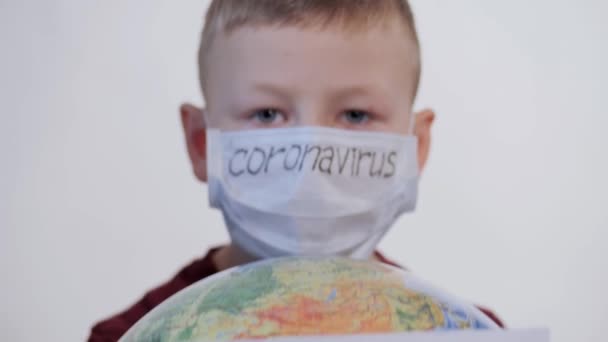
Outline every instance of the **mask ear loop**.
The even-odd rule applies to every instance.
[[[408,130],[408,135],[414,136],[415,134],[415,130],[416,114],[413,110],[410,114],[410,120]]]

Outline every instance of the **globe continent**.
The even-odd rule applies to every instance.
[[[137,341],[194,341],[250,339],[286,336],[381,333],[457,329],[483,329],[496,327],[491,321],[471,305],[455,299],[417,279],[408,272],[380,263],[339,258],[279,258],[260,262],[232,269],[202,280],[170,298],[139,321],[120,341],[126,342]]]

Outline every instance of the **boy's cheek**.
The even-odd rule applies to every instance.
[[[231,112],[228,110],[222,110],[218,111],[217,109],[212,112],[209,110],[205,112],[205,120],[206,128],[211,129],[218,129],[224,131],[239,130],[246,129],[246,124],[243,120],[233,116],[234,115],[227,114]]]

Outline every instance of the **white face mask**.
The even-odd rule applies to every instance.
[[[207,131],[209,196],[211,206],[222,210],[229,233],[234,243],[255,256],[262,258],[292,255],[339,255],[362,259],[369,258],[383,236],[401,214],[415,210],[418,180],[417,137],[382,133],[360,132],[318,127],[298,127],[226,132],[212,129]]]

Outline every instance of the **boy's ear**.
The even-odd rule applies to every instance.
[[[429,109],[425,109],[415,114],[416,116],[415,122],[414,133],[418,140],[418,158],[419,172],[422,173],[428,159],[429,154],[430,150],[431,140],[431,131],[432,125],[435,119],[435,114],[433,110]]]
[[[206,125],[204,115],[204,109],[190,104],[184,104],[180,106],[180,114],[189,157],[192,165],[194,174],[200,181],[205,182],[207,181],[207,163],[206,148],[207,144],[206,139]]]

